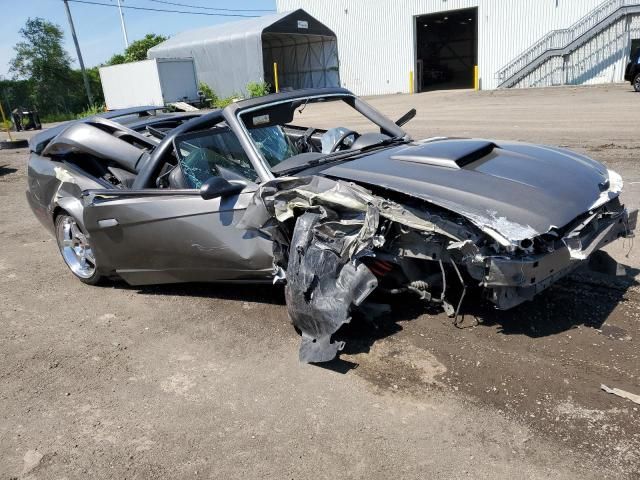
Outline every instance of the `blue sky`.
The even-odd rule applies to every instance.
[[[85,65],[89,67],[103,63],[115,53],[121,53],[125,48],[117,8],[69,2]],[[14,55],[13,46],[20,40],[19,31],[29,17],[42,17],[61,26],[65,34],[65,47],[75,61],[76,55],[62,0],[0,0],[0,76],[8,77],[9,61]],[[143,37],[146,33],[155,33],[169,36],[188,29],[242,19],[231,17],[175,14],[125,9],[124,13],[129,41]],[[162,0],[175,3],[230,9],[262,9],[275,11],[275,0]],[[151,0],[121,0],[123,5],[161,9],[197,11],[211,13],[235,13],[233,12],[217,12],[201,9],[190,9]],[[270,12],[234,12],[239,14],[252,15],[268,14]],[[115,5],[117,0],[88,0]]]

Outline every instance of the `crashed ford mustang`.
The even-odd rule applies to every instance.
[[[36,135],[30,143],[27,198],[36,216],[55,235],[62,257],[76,278],[93,285],[105,277],[118,277],[132,285],[180,282],[283,282],[290,319],[302,335],[300,359],[308,363],[332,360],[343,345],[333,336],[358,308],[367,313],[367,298],[376,289],[391,293],[408,292],[430,303],[439,304],[451,317],[459,314],[468,288],[478,288],[499,309],[509,309],[533,297],[582,263],[595,251],[615,239],[632,236],[638,211],[629,211],[620,203],[621,177],[590,158],[561,148],[482,139],[440,138],[413,141],[401,127],[415,115],[415,110],[394,123],[345,89],[315,89],[275,94],[236,102],[222,110],[170,114],[149,107],[112,112],[62,125]]]

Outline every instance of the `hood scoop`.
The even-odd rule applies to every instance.
[[[498,146],[491,142],[483,140],[467,139],[452,139],[448,140],[439,140],[417,146],[411,146],[392,156],[391,159],[399,161],[410,162],[442,167],[453,169],[460,169],[490,154]]]

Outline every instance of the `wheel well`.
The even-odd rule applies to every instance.
[[[69,215],[69,214],[66,210],[59,206],[57,206],[54,208],[53,215],[53,223],[55,224],[57,217],[63,214]]]

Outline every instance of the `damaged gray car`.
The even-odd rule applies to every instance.
[[[479,290],[497,309],[508,309],[530,299],[584,262],[594,251],[619,238],[633,237],[638,211],[628,211],[620,202],[621,176],[588,157],[559,148],[504,141],[439,137],[414,141],[401,127],[416,114],[412,110],[395,123],[345,89],[315,89],[275,94],[237,102],[212,112],[166,113],[150,107],[112,112],[63,125],[41,133],[31,139],[27,197],[36,216],[55,236],[64,261],[78,280],[94,285],[106,277],[118,277],[132,285],[185,282],[283,282],[289,316],[302,337],[300,359],[305,362],[331,361],[344,346],[334,335],[360,309],[366,316],[374,311],[367,300],[376,289],[391,294],[406,293],[441,307],[453,318],[460,313],[469,289]]]

